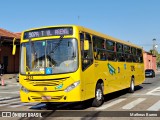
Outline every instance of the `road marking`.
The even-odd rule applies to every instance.
[[[8,102],[12,102],[13,101],[19,100],[20,102],[20,98],[15,98],[17,99],[12,99],[1,101],[0,104]],[[9,104],[10,103],[8,103],[8,104]]]
[[[20,84],[18,83],[14,83],[7,85],[11,87],[12,86],[20,86]]]
[[[131,109],[143,101],[147,99],[145,98],[137,98],[139,99],[135,100],[132,102],[122,107],[122,109],[127,109],[127,110]]]
[[[11,99],[11,97],[3,97],[5,98],[0,98],[0,102],[2,100]]]
[[[36,103],[22,103],[18,105],[13,105],[9,107],[13,108],[24,106],[29,105],[34,105]]]
[[[160,96],[160,87],[158,87],[152,90],[145,94],[150,95],[156,95]]]
[[[36,103],[21,103],[20,98],[14,98],[16,99],[12,99],[1,101],[0,102],[0,107],[7,106],[14,108],[17,107],[28,105],[33,105]],[[7,97],[5,98],[9,98],[11,97]],[[5,103],[8,102],[10,103]],[[17,105],[12,105],[15,104]],[[3,97],[3,99],[4,99],[4,98]]]
[[[156,111],[160,110],[160,99],[158,102],[153,105],[149,108],[146,110],[151,111]]]
[[[103,110],[117,104],[127,99],[119,99],[117,100],[116,100],[108,104],[108,103],[100,107],[96,108],[96,110]]]
[[[6,106],[11,105],[16,103],[20,103],[20,101],[15,101],[17,102],[7,103],[1,105],[0,103],[1,108],[3,106]]]
[[[0,92],[0,93],[4,94],[3,93],[15,94],[19,94],[19,91],[10,92],[12,91],[4,92],[6,91],[2,92],[4,91]]]

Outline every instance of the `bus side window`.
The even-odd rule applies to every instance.
[[[130,46],[124,45],[124,51],[125,57],[127,62],[132,62],[132,59],[131,50]]]
[[[81,47],[80,45],[81,50],[81,54],[83,58],[84,57],[83,53],[84,41],[84,33],[80,33],[80,40],[81,44],[80,42]]]
[[[108,60],[115,61],[116,61],[117,58],[116,55],[115,42],[114,42],[110,40],[106,40],[106,47],[108,58]]]
[[[139,63],[143,63],[143,57],[142,50],[138,49],[137,48],[137,53],[138,61]]]
[[[92,45],[91,36],[90,35],[86,33],[87,34],[81,33],[80,34],[81,48],[82,63],[82,70],[84,70],[88,67],[93,63],[93,58]],[[89,50],[84,50],[84,40],[88,40],[89,42]]]
[[[118,61],[123,61],[121,62],[125,61],[125,56],[123,52],[123,45],[119,43],[116,44],[117,57]]]
[[[132,60],[134,62],[136,62],[136,48],[131,47]]]
[[[93,36],[92,38],[93,42],[94,52],[94,58],[97,60],[106,60],[107,58],[106,54],[105,49],[104,39],[99,37]]]

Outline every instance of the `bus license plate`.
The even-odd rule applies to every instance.
[[[51,96],[42,96],[42,100],[51,100]]]

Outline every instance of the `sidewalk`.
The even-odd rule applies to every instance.
[[[2,80],[0,80],[0,101],[9,99],[18,98],[19,98],[19,89],[20,85],[19,84],[16,80],[15,78],[16,74],[6,74],[2,76],[3,82],[4,82],[2,85]]]
[[[9,79],[15,78],[17,74],[5,74],[2,76],[4,80],[8,80]]]

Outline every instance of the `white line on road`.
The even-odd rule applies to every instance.
[[[150,95],[160,95],[160,91],[160,87],[158,87],[152,90],[145,94]],[[159,92],[159,93],[155,93],[158,92]]]
[[[0,103],[1,108],[3,106],[11,105],[16,103],[20,103],[20,101],[15,101],[17,102],[6,103],[1,105]]]
[[[103,110],[107,108],[117,104],[127,99],[119,99],[117,100],[116,100],[108,104],[108,103],[100,107],[96,108],[96,110]]]
[[[4,92],[6,91],[2,92],[4,91],[0,92],[0,93],[4,94],[3,93],[15,94],[19,94],[19,91],[18,91],[11,92],[13,91]]]
[[[18,105],[9,106],[12,108],[20,107],[23,106],[30,105],[34,105],[36,103],[22,103]]]
[[[0,100],[4,100],[12,98],[10,97],[2,97],[4,98],[0,98]]]
[[[16,101],[18,101],[16,100],[20,101],[20,98],[15,98],[17,99],[12,99],[1,101],[0,100],[0,104],[8,102]],[[9,104],[10,103],[8,103],[8,104]]]
[[[127,110],[131,109],[143,101],[147,99],[145,98],[137,98],[139,99],[135,100],[132,102],[122,107],[122,109],[127,109]]]
[[[160,110],[160,101],[159,101],[153,105],[149,108],[146,110],[151,111],[156,111]]]

